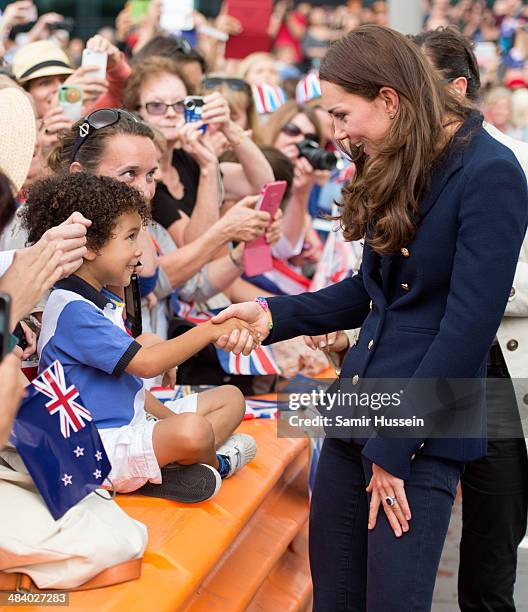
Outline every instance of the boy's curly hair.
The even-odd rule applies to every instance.
[[[47,230],[64,222],[76,210],[93,223],[87,230],[87,247],[95,253],[109,241],[120,216],[125,213],[135,212],[139,214],[144,225],[150,220],[149,206],[139,192],[131,186],[112,178],[80,172],[43,179],[34,183],[29,190],[26,203],[21,210],[22,223],[28,229],[28,243],[36,243]]]

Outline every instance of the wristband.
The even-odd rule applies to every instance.
[[[255,300],[266,313],[268,317],[268,329],[271,330],[273,329],[273,322],[272,315],[270,311],[269,306],[266,299],[263,297],[259,297],[255,298]]]

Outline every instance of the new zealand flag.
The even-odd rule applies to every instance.
[[[77,389],[66,382],[62,365],[56,361],[28,386],[28,393],[20,408],[12,431],[11,442],[16,447],[53,517],[56,521],[71,508],[101,485],[110,472],[111,466],[91,414],[82,404]]]

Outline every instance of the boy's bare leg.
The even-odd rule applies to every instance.
[[[153,448],[160,468],[174,462],[184,465],[190,465],[198,463],[204,463],[218,469],[219,463],[215,451],[215,435],[212,423],[202,416],[192,413],[186,413],[177,415],[171,415],[155,423],[153,430]]]
[[[201,392],[198,395],[197,414],[205,418],[211,423],[214,434],[215,448],[217,448],[224,443],[238,426],[242,420],[245,412],[245,400],[240,390],[236,387],[232,385],[225,385],[217,388]]]

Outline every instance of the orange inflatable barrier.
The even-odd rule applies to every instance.
[[[311,588],[307,548],[308,496],[307,479],[309,452],[307,439],[277,439],[276,421],[263,419],[244,422],[238,430],[255,436],[259,450],[255,460],[231,479],[224,482],[218,495],[211,501],[191,506],[165,500],[132,495],[118,496],[117,501],[125,511],[148,526],[149,540],[143,563],[141,578],[135,581],[93,591],[70,593],[69,610],[121,611],[194,612],[278,611],[283,612],[308,610],[311,604]],[[65,610],[61,607],[47,606],[46,609]],[[25,610],[38,610],[30,606],[24,606]],[[1,610],[15,609],[4,606]]]

